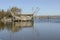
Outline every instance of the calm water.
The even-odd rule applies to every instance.
[[[33,24],[33,22],[26,22],[12,23],[4,23],[0,22],[0,40],[60,40],[60,19],[48,19],[50,20],[46,19],[40,19],[38,20],[36,19]]]

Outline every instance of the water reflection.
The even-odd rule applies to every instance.
[[[4,23],[0,22],[0,31],[4,29]]]
[[[0,30],[8,29],[6,30],[13,32],[17,32],[21,30],[23,28],[29,27],[33,27],[34,23],[32,22],[16,22],[6,23],[0,22]]]
[[[49,23],[49,21],[44,20],[46,21],[40,20],[34,20],[34,24],[33,22],[18,22],[12,23],[14,22],[10,23],[6,23],[0,22],[0,39],[5,40],[58,40],[59,39],[60,40],[60,23]],[[56,19],[56,20],[51,19],[52,22],[55,21],[53,22],[60,21]],[[37,23],[36,24],[36,22],[37,22]],[[47,23],[46,24],[46,22],[47,22]],[[2,32],[2,30],[3,30],[3,31]],[[7,31],[7,32],[6,33],[6,31]]]
[[[35,22],[38,22],[36,23],[40,22],[44,22],[55,23],[60,23],[60,19],[35,19]]]

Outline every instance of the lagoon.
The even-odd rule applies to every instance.
[[[0,22],[0,39],[3,40],[60,40],[60,19],[48,19],[50,20],[46,19],[35,19],[33,24],[33,22],[27,22],[15,23],[11,22],[13,23],[6,23]],[[16,26],[16,24],[17,24],[17,25]]]

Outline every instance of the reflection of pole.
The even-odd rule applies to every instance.
[[[14,40],[14,33],[10,32],[10,40]]]
[[[11,40],[11,31],[10,33],[10,40]]]
[[[13,16],[13,29],[14,31],[14,26],[15,24],[14,20],[15,18]],[[13,40],[14,40],[14,32],[13,33]]]
[[[12,31],[14,27],[15,22],[14,24],[14,17],[13,15],[12,22]],[[14,32],[12,33],[11,31],[11,40],[14,40],[14,34],[13,36]]]
[[[10,30],[10,40],[12,39],[11,32]]]

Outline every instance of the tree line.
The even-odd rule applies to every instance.
[[[8,11],[1,10],[0,13],[0,19],[5,18],[3,17],[8,17],[6,18],[11,17],[12,17],[11,12],[14,13],[21,13],[22,11],[22,9],[21,8],[13,7],[8,9],[6,10]]]

